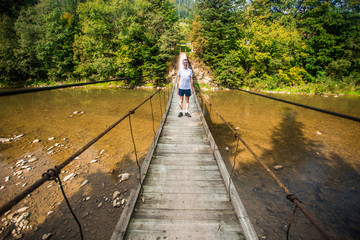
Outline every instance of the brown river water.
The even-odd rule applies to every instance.
[[[0,204],[3,204],[41,177],[42,173],[65,160],[156,91],[154,90],[129,90],[117,88],[108,89],[82,87],[70,89],[39,92],[0,98],[0,138],[10,138],[23,134],[25,135],[8,143],[0,143],[0,185],[6,187],[0,191]],[[128,117],[66,167],[61,175],[61,179],[73,173],[77,174],[74,178],[63,182],[65,192],[82,226],[85,239],[109,239],[121,214],[124,204],[114,209],[112,200],[115,190],[120,192],[119,201],[126,201],[131,189],[137,181],[137,167],[130,132]],[[54,239],[80,239],[79,230],[66,205],[58,185],[54,182],[47,182],[28,197],[15,206],[7,216],[2,216],[1,227],[7,225],[9,215],[22,207],[29,207],[26,211],[31,213],[27,220],[29,228],[21,231],[25,239],[41,239],[44,234],[51,233]],[[166,104],[168,94],[167,90],[162,92],[161,99],[158,94],[139,108],[131,118],[136,149],[141,162],[145,156],[154,136],[151,106],[152,103],[154,118],[154,127],[156,131]],[[130,173],[130,179],[120,183],[118,176],[123,173]],[[28,161],[24,166],[31,166],[22,168],[15,163],[21,160]],[[85,180],[89,182],[82,186]],[[34,157],[37,161],[30,161]],[[23,172],[15,176],[18,171]],[[33,143],[37,139],[41,141]]]
[[[359,123],[235,91],[204,92],[214,106],[230,123],[283,182],[301,200],[317,206],[305,206],[308,210],[326,230],[340,239],[357,239],[360,235],[360,152],[358,141],[360,127]],[[5,203],[40,177],[43,172],[66,159],[154,92],[156,90],[128,90],[117,88],[82,88],[77,88],[25,94],[0,98],[0,138],[11,138],[21,134],[25,135],[8,143],[0,143],[0,185],[6,187],[0,191],[0,205]],[[120,191],[120,200],[127,198],[136,181],[136,166],[128,119],[126,119],[71,163],[61,175],[62,179],[73,172],[77,174],[74,178],[64,182],[64,189],[83,227],[85,239],[109,239],[121,214],[123,205],[114,209],[112,202],[113,192]],[[240,145],[235,164],[234,181],[256,231],[260,239],[284,239],[293,208],[282,191],[244,147]],[[3,216],[0,226],[4,226],[10,214],[23,207],[29,207],[28,228],[22,231],[24,239],[40,239],[45,233],[52,233],[54,239],[79,239],[79,231],[63,199],[58,184],[49,181],[14,207],[7,216]],[[326,97],[275,94],[276,97],[360,117],[360,97]],[[148,102],[131,116],[137,151],[141,161],[146,154],[154,135],[150,103]],[[207,108],[205,112],[218,145],[229,169],[233,160],[236,142],[223,123]],[[290,231],[291,239],[324,239],[299,210]],[[168,95],[166,91],[160,96],[155,96],[152,101],[156,131]],[[38,160],[25,164],[32,169],[17,167],[16,163],[22,159],[28,161],[34,158]],[[129,181],[119,182],[118,174],[130,173]],[[282,169],[273,169],[277,165],[281,165]],[[24,173],[14,175],[19,170]],[[41,141],[33,143],[36,138]],[[82,185],[86,179],[88,184]]]
[[[324,229],[336,239],[360,239],[360,152],[359,144],[360,128],[360,123],[321,113],[237,91],[218,91],[204,93],[215,108],[239,133],[244,140],[293,194],[302,201],[316,206],[305,206],[310,213],[320,224]],[[249,216],[260,239],[286,239],[286,231],[294,206],[290,201],[286,199],[286,195],[266,171],[240,142],[235,162],[234,182]],[[360,98],[347,96],[335,97],[277,94],[271,94],[271,96],[358,117],[360,117]],[[207,106],[205,113],[216,141],[230,172],[234,159],[234,153],[236,149],[236,141],[222,120],[218,117]],[[298,210],[295,216],[290,232],[290,239],[324,239],[306,217]],[[283,168],[275,169],[276,164]]]

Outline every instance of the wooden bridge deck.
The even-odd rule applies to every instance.
[[[143,203],[141,198],[136,196],[133,201],[137,200],[134,210],[124,211],[123,215],[130,214],[131,219],[124,233],[124,221],[120,220],[114,232],[112,239],[164,239],[258,239],[239,199],[230,198],[227,189],[228,181],[220,169],[226,166],[219,164],[214,149],[215,144],[209,141],[209,132],[206,124],[202,118],[202,114],[195,95],[190,98],[190,108],[191,118],[184,116],[178,119],[179,106],[178,108],[179,96],[174,93],[171,97],[171,103],[168,107],[168,113],[162,127],[143,185],[145,201]],[[233,196],[236,191],[231,184]]]

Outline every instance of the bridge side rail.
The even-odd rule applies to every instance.
[[[174,93],[175,85],[173,87],[164,113],[151,145],[142,165],[141,170],[141,183],[139,182],[133,190],[132,190],[121,215],[112,235],[111,240],[120,240],[124,238],[126,231],[136,204],[138,198],[139,198],[143,182],[147,173],[154,152],[165,122],[169,111],[172,97]]]
[[[236,214],[243,229],[245,234],[246,239],[251,240],[257,240],[258,237],[253,227],[247,214],[246,210],[234,185],[232,181],[229,181],[230,175],[226,167],[222,157],[213,137],[211,133],[207,123],[200,106],[196,93],[194,93],[197,108],[200,113],[200,118],[208,138],[220,171],[227,190],[230,189],[229,195]]]

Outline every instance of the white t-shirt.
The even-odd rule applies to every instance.
[[[180,78],[179,87],[179,89],[184,89],[184,90],[188,89],[192,89],[191,88],[190,78],[192,77],[193,73],[191,69],[189,68],[185,69],[183,68],[179,70],[177,76],[181,77]]]

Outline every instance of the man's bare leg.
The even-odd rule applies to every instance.
[[[189,97],[187,96],[185,97],[186,105],[186,112],[188,112],[189,108]]]
[[[185,114],[187,117],[191,117],[190,113],[189,112],[189,97],[186,96],[185,98],[186,104],[186,110]]]
[[[180,96],[180,100],[179,104],[180,110],[182,113],[183,107],[183,96]]]

